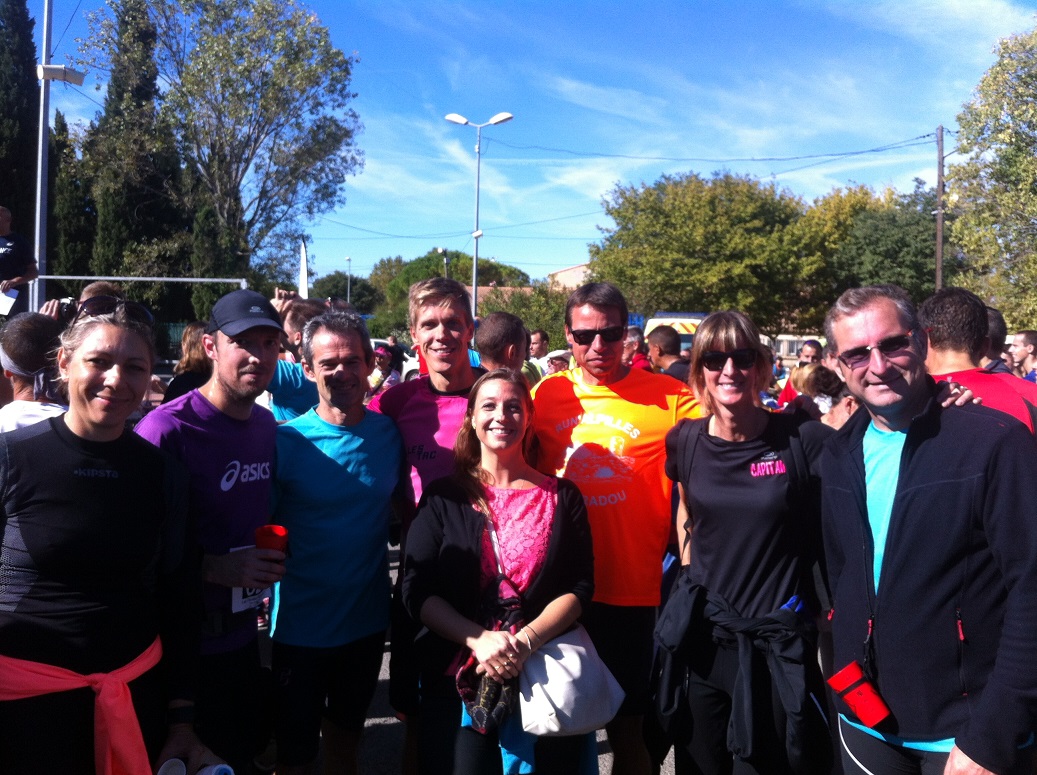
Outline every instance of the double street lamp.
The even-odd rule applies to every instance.
[[[462,126],[466,125],[475,127],[477,131],[477,139],[475,147],[476,159],[475,217],[474,230],[472,234],[474,241],[474,250],[472,270],[472,311],[473,319],[477,314],[478,272],[478,247],[482,232],[479,228],[479,206],[480,184],[481,150],[481,131],[483,127],[505,123],[513,118],[512,114],[505,112],[499,112],[486,122],[479,124],[474,124],[464,117],[456,113],[451,113],[445,116],[445,120]]]

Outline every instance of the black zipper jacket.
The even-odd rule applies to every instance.
[[[867,513],[862,439],[871,417],[862,409],[828,442],[821,461],[823,528],[832,597],[836,671],[855,659],[871,674],[893,715],[892,733],[906,739],[935,740],[954,738],[959,748],[976,762],[995,772],[1009,771],[1032,736],[1037,706],[1037,505],[1030,494],[1037,471],[1037,444],[1021,423],[991,409],[972,406],[943,409],[932,396],[936,387],[929,381],[931,397],[924,411],[911,422],[903,451],[877,596],[873,576],[874,546]]]

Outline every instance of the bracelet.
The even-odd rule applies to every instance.
[[[542,638],[532,626],[528,624],[524,627],[531,631],[536,638],[539,644],[542,642]]]
[[[520,635],[524,635],[530,652],[531,654],[533,651],[533,647],[528,633],[526,633],[525,629],[521,629],[519,633]]]
[[[192,704],[168,708],[166,712],[167,725],[180,724],[193,724],[195,720],[195,706]]]

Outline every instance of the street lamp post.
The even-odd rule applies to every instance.
[[[47,206],[48,200],[48,177],[49,101],[50,81],[55,80],[65,81],[81,87],[84,81],[84,75],[68,67],[51,65],[51,44],[52,6],[50,0],[44,0],[43,48],[40,64],[37,68],[37,75],[41,82],[38,136],[37,189],[35,232],[35,254],[39,276],[47,274],[46,257]],[[44,279],[36,279],[29,286],[29,310],[36,311],[42,306],[46,296]]]
[[[513,114],[502,112],[496,114],[486,122],[479,124],[474,124],[464,117],[455,113],[448,114],[445,119],[451,123],[474,126],[477,131],[477,139],[475,147],[476,159],[475,218],[474,230],[472,234],[474,241],[474,250],[472,272],[472,311],[473,319],[477,314],[478,274],[478,251],[479,239],[482,235],[479,225],[480,172],[481,164],[481,129],[486,126],[502,124],[513,119]]]
[[[346,257],[347,265],[347,303],[351,303],[351,257]]]

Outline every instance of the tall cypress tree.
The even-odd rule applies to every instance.
[[[242,256],[247,255],[247,250],[237,234],[231,230],[223,228],[215,211],[204,192],[199,192],[197,198],[199,202],[193,225],[193,247],[191,259],[192,272],[194,277],[249,277],[248,261],[243,261]],[[218,298],[227,292],[228,287],[212,284],[193,284],[191,298],[196,319],[206,320],[210,315],[212,307]]]
[[[95,275],[134,274],[133,267],[127,264],[129,251],[143,247],[153,263],[154,257],[176,250],[174,236],[185,229],[185,219],[176,201],[179,190],[179,165],[171,133],[158,119],[157,68],[154,57],[156,33],[144,0],[123,0],[117,5],[118,29],[111,53],[111,73],[103,112],[89,133],[86,150],[93,176],[92,194],[96,203],[97,223],[91,266]]]
[[[77,156],[69,134],[67,122],[61,112],[57,110],[52,138],[54,149],[54,183],[51,189],[54,203],[52,212],[53,216],[48,223],[54,227],[54,237],[47,242],[52,259],[50,266],[54,274],[84,275],[89,273],[97,216],[80,161]],[[63,284],[70,293],[79,288],[70,281]]]
[[[0,125],[0,168],[3,172],[3,184],[0,188],[0,204],[12,211],[15,231],[32,240],[34,233],[36,190],[36,166],[39,119],[39,83],[36,77],[37,52],[33,38],[35,22],[30,18],[25,0],[0,0]]]

